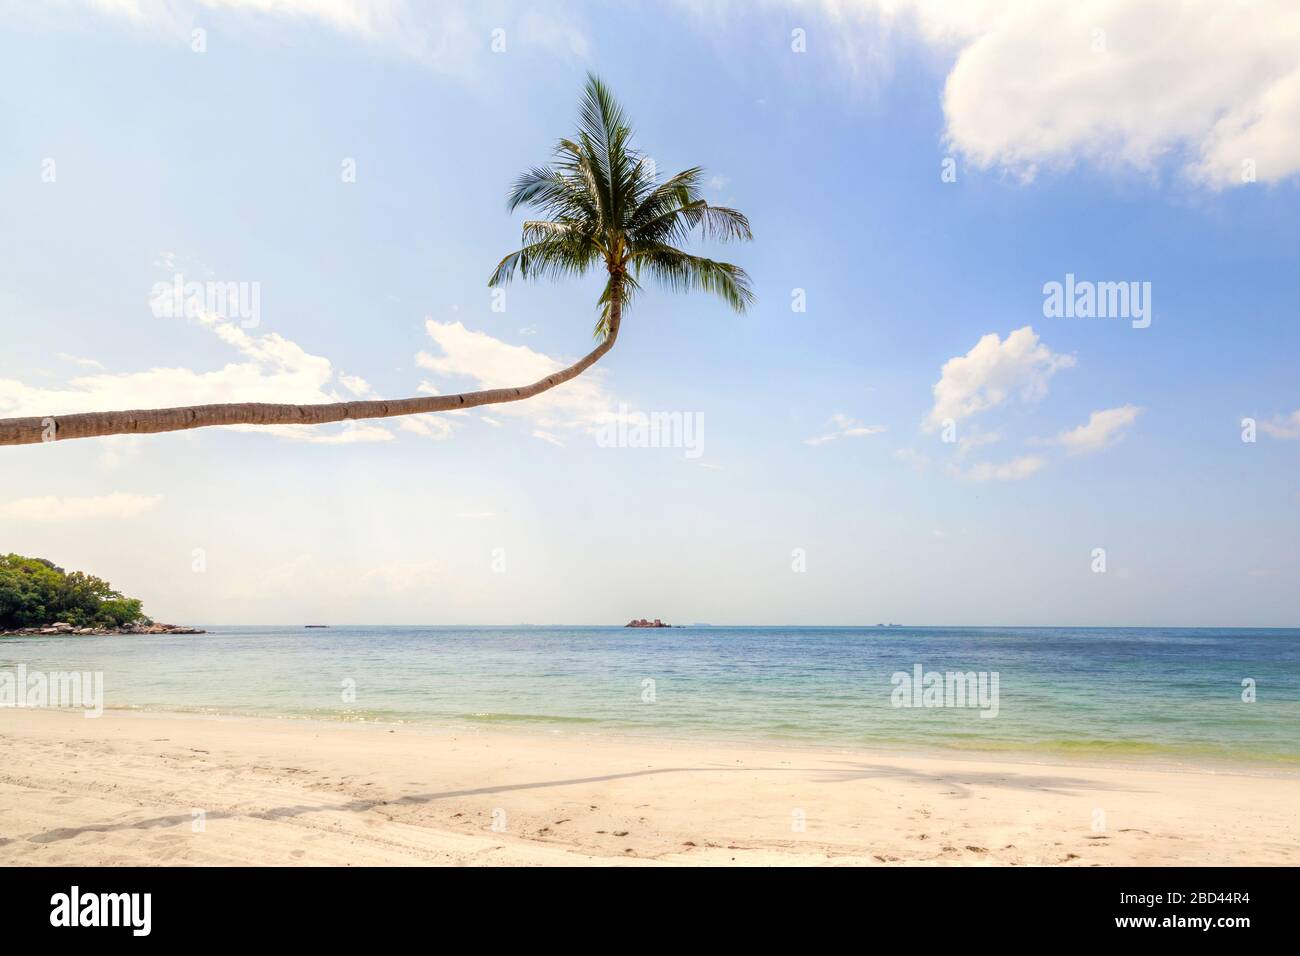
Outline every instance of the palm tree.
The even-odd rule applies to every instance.
[[[571,380],[604,356],[615,345],[624,308],[641,289],[640,278],[648,275],[677,292],[697,289],[717,294],[739,313],[754,300],[747,274],[737,266],[688,253],[676,246],[697,229],[706,238],[747,241],[753,237],[746,216],[733,209],[709,205],[699,194],[703,169],[694,166],[659,183],[651,162],[630,147],[631,130],[619,105],[599,78],[588,75],[576,137],[559,141],[552,165],[531,170],[520,177],[509,194],[508,207],[533,206],[548,218],[524,222],[521,248],[502,259],[488,282],[490,286],[504,285],[517,271],[524,279],[581,275],[602,264],[609,276],[600,297],[596,347],[578,361],[532,384],[452,395],[305,405],[242,403],[8,419],[0,420],[0,446],[119,434],[140,434],[224,425],[316,424],[453,410],[526,399]]]

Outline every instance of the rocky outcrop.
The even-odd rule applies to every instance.
[[[78,627],[66,622],[55,622],[48,625],[23,628],[10,631],[0,631],[0,636],[37,635],[60,635],[89,636],[119,634],[197,634],[206,633],[204,630],[180,626],[147,622],[136,623],[115,627]]]
[[[634,619],[628,623],[625,627],[645,628],[667,628],[671,626],[662,622],[659,618],[652,621],[644,619]]]

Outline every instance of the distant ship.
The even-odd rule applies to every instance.
[[[328,628],[330,625],[315,624],[317,625],[304,625],[305,628],[313,629],[322,628]]]

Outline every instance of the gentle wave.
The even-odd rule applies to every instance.
[[[102,671],[106,708],[463,727],[504,726],[564,732],[869,746],[876,745],[1011,752],[1261,761],[1295,765],[1300,753],[1300,630],[971,628],[686,628],[645,632],[614,628],[472,628],[336,627],[320,631],[286,627],[211,627],[206,635],[0,639],[0,669]],[[972,708],[898,708],[891,704],[892,676],[920,665],[926,670],[999,673],[998,715],[988,719]]]

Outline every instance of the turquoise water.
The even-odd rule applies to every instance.
[[[0,671],[25,663],[30,671],[103,671],[106,708],[422,723],[443,726],[864,746],[888,746],[1245,760],[1300,764],[1300,630],[965,628],[677,628],[665,630],[583,627],[452,628],[430,627],[216,627],[204,635],[0,639]],[[997,717],[981,717],[978,707],[893,707],[891,676],[919,664],[927,671],[998,672]],[[1255,680],[1257,702],[1242,702],[1242,680]]]

